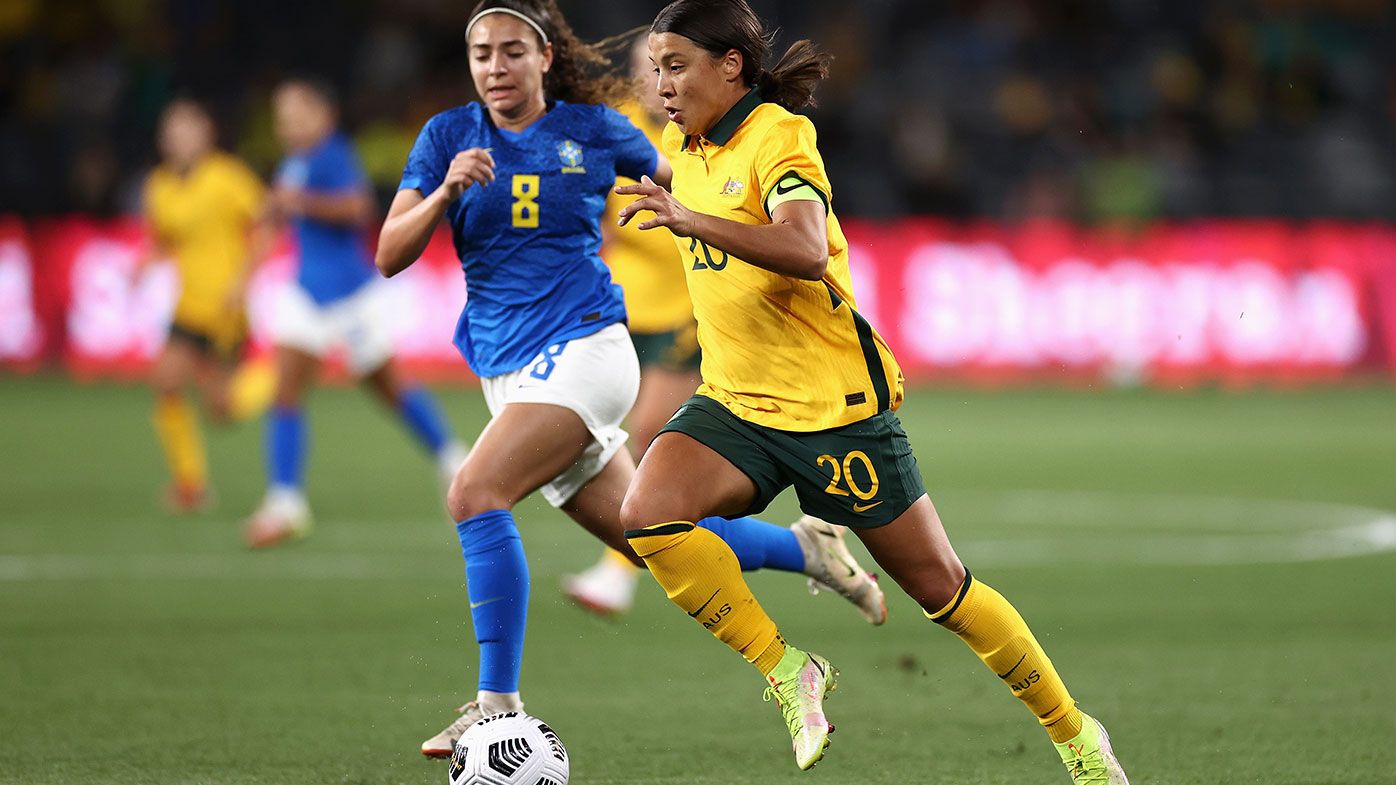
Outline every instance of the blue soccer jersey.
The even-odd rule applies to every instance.
[[[340,300],[355,292],[376,274],[359,227],[332,224],[302,216],[293,221],[299,256],[297,281],[316,303],[324,305]],[[311,149],[288,156],[282,163],[277,174],[277,184],[316,195],[344,194],[369,188],[351,141],[341,133],[335,133]]]
[[[636,179],[654,174],[659,155],[643,133],[610,107],[555,101],[545,115],[521,133],[498,129],[478,102],[452,109],[433,117],[423,128],[409,157],[400,186],[428,195],[440,186],[455,154],[471,148],[487,148],[495,162],[495,183],[472,186],[446,210],[468,288],[467,303],[456,327],[455,344],[474,372],[484,378],[523,368],[549,345],[591,334],[626,319],[624,301],[600,256],[600,222],[607,194],[619,175]]]

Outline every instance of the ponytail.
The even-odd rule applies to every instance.
[[[757,74],[756,86],[763,99],[777,104],[790,111],[818,105],[814,93],[819,82],[829,77],[829,63],[833,58],[809,40],[805,39],[792,44],[774,67],[770,71],[762,70]]]

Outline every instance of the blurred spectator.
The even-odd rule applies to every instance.
[[[1396,5],[1382,0],[1267,0],[1144,2],[1136,0],[864,0],[752,0],[759,12],[783,28],[777,51],[799,37],[812,37],[835,55],[834,77],[822,87],[815,117],[843,213],[875,216],[920,213],[1131,221],[1212,214],[1396,218]],[[150,165],[155,112],[174,94],[190,94],[214,107],[226,144],[268,169],[274,157],[266,116],[269,86],[289,73],[314,73],[343,90],[347,120],[381,199],[391,195],[414,129],[433,112],[471,99],[462,38],[467,4],[452,0],[364,0],[336,5],[331,15],[318,0],[3,0],[0,4],[0,212],[110,211],[128,206],[125,194]],[[652,0],[559,1],[593,40],[648,23],[656,5]]]

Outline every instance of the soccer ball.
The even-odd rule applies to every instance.
[[[568,755],[558,735],[541,720],[521,712],[507,712],[486,717],[478,721],[465,732],[456,744],[448,770],[448,785],[567,785],[570,771]]]

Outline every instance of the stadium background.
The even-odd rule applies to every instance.
[[[892,341],[916,383],[902,412],[932,490],[967,561],[1019,601],[1088,708],[1107,720],[1136,782],[1396,783],[1389,696],[1393,693],[1396,416],[1391,389],[1396,346],[1396,9],[1378,0],[1231,2],[754,2],[791,39],[810,35],[839,58],[813,115],[854,249],[863,308]],[[177,0],[6,0],[0,4],[0,665],[0,783],[438,782],[443,770],[416,759],[415,744],[458,699],[472,645],[457,559],[425,467],[367,402],[343,388],[316,393],[310,483],[322,528],[303,546],[267,555],[241,552],[237,525],[261,493],[260,432],[246,427],[210,438],[218,510],[192,522],[163,515],[154,499],[163,473],[148,427],[149,393],[131,384],[161,339],[173,281],[165,270],[134,286],[125,274],[141,240],[135,202],[161,105],[182,93],[210,102],[228,146],[266,174],[276,159],[266,98],[278,78],[303,71],[331,77],[381,198],[389,196],[421,120],[471,96],[461,42],[467,3]],[[549,589],[592,557],[593,544],[549,509],[532,502],[520,509],[536,582],[526,669],[530,706],[563,733],[581,784],[795,782],[778,725],[725,653],[678,620],[651,586],[630,618],[608,626],[583,619]],[[834,752],[807,781],[1010,783],[1058,781],[1038,733],[957,645],[927,631],[910,602],[895,598],[889,626],[869,634],[833,603],[801,596],[776,576],[754,582],[793,638],[821,641],[846,674]],[[446,242],[397,284],[400,347],[417,373],[434,377],[461,433],[475,434],[487,416],[447,339],[463,294]],[[656,3],[561,1],[581,35],[593,40],[646,22]],[[253,287],[253,313],[264,336],[266,296],[289,269],[284,246]],[[772,519],[792,520],[794,503],[779,499]],[[652,679],[656,662],[683,664]]]

